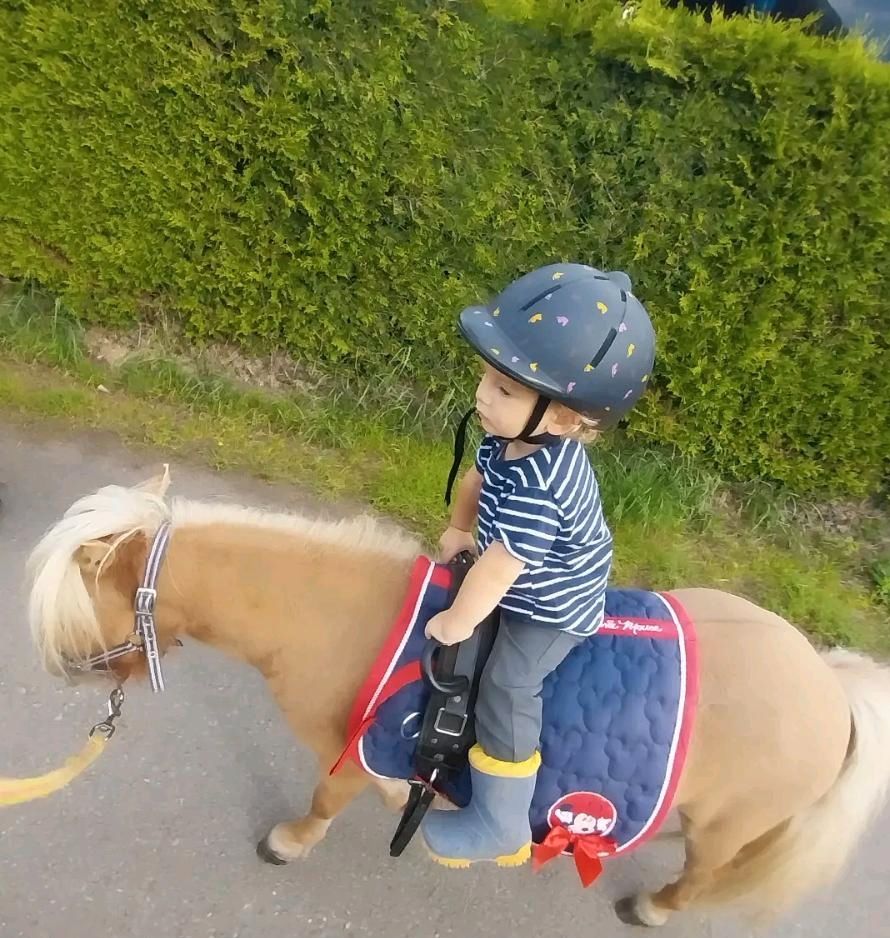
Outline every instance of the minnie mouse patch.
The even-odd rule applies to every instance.
[[[610,834],[617,823],[618,815],[615,805],[609,800],[601,795],[591,792],[575,792],[563,797],[552,806],[548,814],[548,819],[551,829],[562,824],[569,832],[580,836],[597,835],[604,836]]]
[[[534,866],[536,870],[563,853],[569,853],[573,856],[584,887],[591,885],[602,872],[601,857],[613,856],[617,849],[617,842],[609,836],[618,822],[618,813],[614,804],[602,795],[592,792],[573,792],[559,799],[548,811],[550,831],[541,843],[534,848]]]

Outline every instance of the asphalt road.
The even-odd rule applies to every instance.
[[[387,845],[395,820],[370,793],[336,821],[326,841],[307,860],[284,868],[265,865],[254,855],[254,845],[273,823],[303,813],[314,782],[309,754],[290,736],[256,673],[192,643],[167,664],[167,693],[156,698],[144,687],[130,689],[121,728],[101,761],[68,789],[43,801],[0,810],[0,938],[255,938],[330,936],[505,938],[518,934],[615,936],[634,931],[617,922],[610,907],[616,898],[645,886],[659,886],[680,864],[677,844],[661,843],[611,864],[597,886],[583,892],[568,863],[535,876],[528,870],[454,872],[434,868],[416,843],[398,862],[388,858]],[[39,670],[27,631],[22,594],[24,558],[43,531],[79,496],[110,482],[136,483],[159,469],[165,454],[128,451],[104,436],[55,437],[0,424],[0,480],[6,484],[0,524],[0,639],[0,775],[29,775],[45,771],[81,746],[86,729],[100,717],[105,699],[96,687],[70,689]],[[762,935],[865,938],[890,935],[890,812],[886,812],[859,851],[846,877],[827,896],[820,896]],[[174,493],[319,510],[293,490],[173,464]],[[756,934],[740,919],[686,913],[661,929],[665,936],[736,938]]]

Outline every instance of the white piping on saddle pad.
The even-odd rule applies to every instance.
[[[388,682],[403,652],[406,645],[413,633],[416,622],[431,579],[435,570],[435,563],[430,563],[417,596],[410,620],[401,639],[399,646],[389,662],[386,670],[362,716],[362,721],[372,712],[383,689]],[[358,742],[358,755],[365,772],[379,779],[390,779],[390,777],[379,774],[372,769],[365,757],[364,750],[364,736]]]
[[[615,855],[627,852],[649,831],[660,812],[665,798],[670,787],[686,710],[687,682],[686,637],[683,627],[672,606],[661,593],[656,593],[676,625],[680,651],[680,693],[677,710],[677,716],[663,784],[656,804],[646,824],[635,836],[616,851]]]

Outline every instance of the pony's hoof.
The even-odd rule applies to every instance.
[[[257,843],[256,852],[259,858],[265,862],[274,865],[285,865],[288,861],[284,859],[274,852],[269,845],[267,836]]]
[[[617,901],[614,905],[614,910],[619,920],[626,925],[647,927],[647,923],[642,920],[637,913],[636,908],[635,896],[628,896]]]

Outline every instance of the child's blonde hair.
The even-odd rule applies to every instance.
[[[576,424],[566,435],[569,438],[585,444],[593,443],[597,439],[601,432],[598,419],[590,418],[578,413],[565,405],[557,401],[556,406],[566,413],[571,415],[575,418]]]
[[[591,444],[599,437],[601,431],[598,425],[598,421],[582,417],[581,421],[577,428],[573,430],[567,435],[572,439],[586,445]]]
[[[582,423],[577,429],[573,430],[568,434],[572,439],[577,441],[586,445],[593,442],[600,434],[600,429],[596,424],[595,420],[588,423]]]

